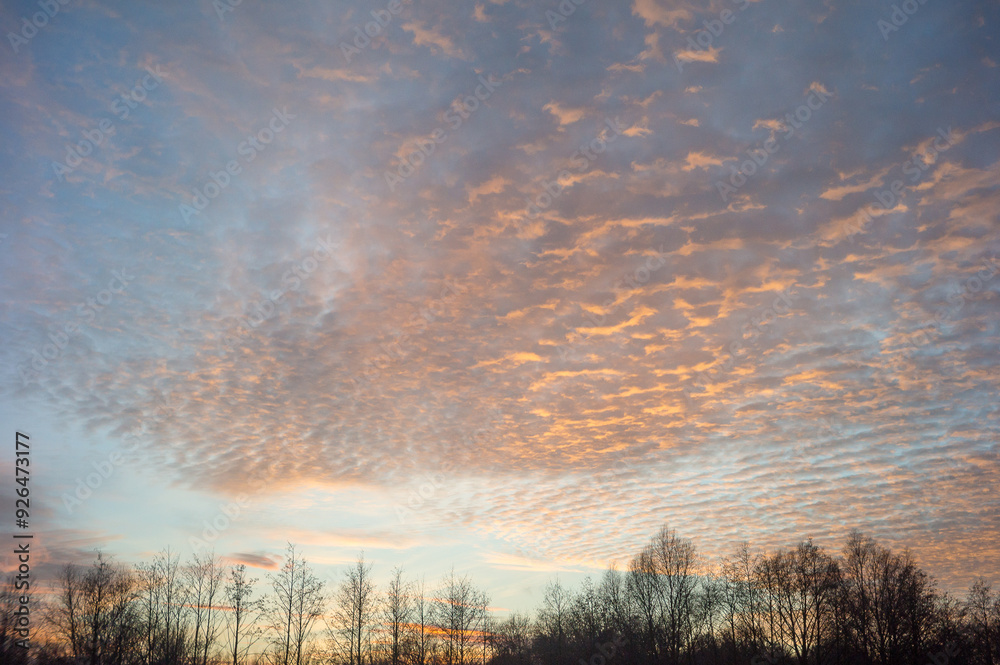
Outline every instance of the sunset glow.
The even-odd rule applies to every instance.
[[[628,563],[665,524],[698,547],[700,571],[712,571],[743,542],[769,552],[810,540],[837,555],[854,528],[913,558],[943,589],[961,596],[979,576],[1000,585],[1000,459],[997,397],[1000,353],[1000,82],[997,2],[913,1],[902,15],[895,2],[740,0],[474,0],[127,3],[69,0],[37,27],[38,1],[14,0],[0,10],[6,50],[2,58],[3,189],[0,425],[10,442],[0,462],[5,497],[15,475],[14,432],[31,435],[32,564],[42,587],[66,563],[90,564],[97,549],[123,563],[148,559],[168,546],[182,557],[209,550],[260,578],[282,567],[286,543],[293,543],[323,580],[338,580],[363,552],[379,585],[396,565],[431,590],[450,569],[476,580],[498,616],[535,609],[556,577],[570,587]]]

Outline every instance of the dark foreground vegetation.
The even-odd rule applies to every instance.
[[[486,593],[453,571],[434,587],[406,580],[401,570],[392,571],[387,585],[378,588],[363,557],[334,585],[321,581],[290,544],[281,569],[257,580],[241,565],[226,565],[212,555],[195,556],[183,563],[167,550],[150,562],[127,567],[99,554],[89,567],[65,566],[44,601],[33,600],[31,648],[17,646],[17,599],[9,582],[0,598],[0,663],[107,665],[340,665],[422,665],[484,663],[497,665],[810,664],[944,665],[953,664],[1000,665],[1000,596],[981,580],[960,600],[938,590],[933,579],[920,570],[908,552],[893,552],[859,533],[852,533],[840,553],[827,552],[808,541],[784,551],[758,554],[745,545],[715,567],[706,565],[692,544],[664,527],[624,570],[608,570],[597,582],[588,579],[575,591],[552,581],[535,615],[493,616]]]

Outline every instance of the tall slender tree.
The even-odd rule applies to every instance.
[[[659,578],[656,588],[659,611],[664,623],[664,647],[670,663],[680,665],[682,654],[692,640],[694,627],[692,620],[696,611],[696,592],[698,585],[696,567],[698,562],[696,548],[690,540],[680,538],[675,531],[663,526],[649,545],[654,574]]]
[[[433,613],[436,626],[441,633],[444,645],[443,654],[445,661],[449,665],[462,665],[473,662],[477,658],[476,647],[486,634],[486,614],[487,600],[486,594],[475,588],[469,576],[457,576],[453,569],[441,584],[434,604]]]
[[[431,630],[432,626],[432,603],[426,596],[426,584],[422,578],[419,583],[414,584],[413,593],[414,644],[413,648],[412,661],[414,665],[426,665],[434,650],[434,637]]]
[[[225,587],[225,597],[229,605],[227,628],[228,652],[232,665],[243,665],[253,646],[259,641],[263,634],[261,623],[263,616],[263,605],[260,599],[253,599],[255,580],[247,575],[246,565],[241,563],[231,568],[228,582]]]
[[[398,567],[392,571],[383,601],[382,616],[382,624],[386,633],[385,646],[387,660],[390,665],[400,665],[409,659],[413,647],[412,630],[411,625],[413,617],[413,601],[411,588],[403,579],[403,570]]]
[[[991,584],[981,577],[976,579],[970,588],[964,607],[968,622],[973,649],[975,654],[984,665],[996,665],[1000,660],[1000,592],[993,594]]]
[[[277,573],[269,576],[273,592],[267,609],[271,627],[273,651],[277,665],[302,665],[309,656],[309,640],[315,625],[322,615],[325,603],[323,582],[316,577],[306,560],[296,554],[295,546],[288,542],[283,565]]]
[[[541,608],[538,612],[537,627],[541,650],[547,655],[543,656],[547,662],[554,664],[567,660],[571,657],[567,647],[570,633],[570,623],[573,598],[571,593],[556,579],[546,585]]]
[[[363,553],[351,568],[347,571],[335,595],[335,606],[333,612],[333,621],[329,628],[332,649],[339,659],[349,665],[364,665],[370,658],[378,605],[376,588],[371,576],[371,565],[365,563]]]
[[[222,599],[224,591],[223,585],[225,570],[220,560],[215,557],[214,553],[202,554],[195,553],[184,571],[189,607],[193,616],[192,656],[191,661],[193,665],[208,665],[209,654],[217,642],[220,632],[219,613],[215,605]]]

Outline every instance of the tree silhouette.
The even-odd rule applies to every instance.
[[[193,616],[194,631],[191,644],[192,652],[191,665],[208,665],[209,654],[213,650],[221,631],[219,611],[214,605],[222,600],[225,571],[221,561],[212,553],[205,555],[196,553],[185,570],[185,581],[189,596],[188,600]]]
[[[225,597],[230,606],[227,625],[228,649],[232,665],[243,665],[253,646],[259,641],[263,634],[261,623],[263,612],[263,602],[253,599],[255,580],[246,575],[246,565],[241,563],[233,567],[230,571],[229,581],[225,588]]]
[[[985,579],[976,580],[963,602],[941,592],[908,551],[895,552],[858,532],[852,532],[838,556],[807,540],[789,549],[757,553],[744,544],[714,566],[703,561],[692,543],[664,526],[632,559],[625,573],[611,566],[595,584],[588,577],[575,592],[556,579],[549,583],[534,619],[526,614],[492,617],[486,593],[452,568],[429,598],[423,582],[409,582],[397,567],[381,590],[363,554],[344,574],[333,598],[290,542],[281,569],[268,575],[270,594],[257,598],[257,581],[241,563],[226,570],[214,555],[196,555],[184,564],[167,548],[147,563],[123,566],[98,551],[91,566],[62,566],[35,615],[43,618],[43,637],[26,650],[16,643],[19,601],[9,579],[0,593],[0,662],[4,665],[401,665],[567,665],[581,661],[595,665],[920,665],[998,665],[1000,661],[1000,596]],[[312,627],[325,616],[329,648],[324,650]]]
[[[353,566],[348,570],[335,595],[334,622],[328,627],[334,657],[349,665],[362,665],[371,658],[372,644],[372,634],[374,630],[378,605],[375,585],[371,575],[371,565],[365,563],[363,553]]]
[[[268,612],[272,629],[273,662],[277,665],[302,665],[310,659],[307,646],[314,626],[322,615],[326,600],[324,596],[324,583],[315,576],[305,559],[297,556],[294,545],[288,542],[284,563],[279,573],[269,576],[274,594],[269,599]]]

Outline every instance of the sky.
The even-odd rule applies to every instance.
[[[89,561],[97,547],[125,562],[208,547],[263,574],[276,566],[288,540],[331,581],[362,551],[380,577],[397,565],[432,585],[451,568],[471,575],[504,610],[533,608],[554,577],[570,583],[626,561],[665,523],[692,540],[710,563],[745,541],[770,550],[810,538],[836,552],[854,527],[914,556],[945,588],[963,591],[978,574],[1000,584],[1000,452],[997,444],[1000,304],[1000,4],[968,1],[608,0],[194,2],[10,1],[0,9],[0,192],[0,430],[9,442],[0,462],[4,495],[13,487],[15,431],[31,436],[31,523],[39,565]]]

